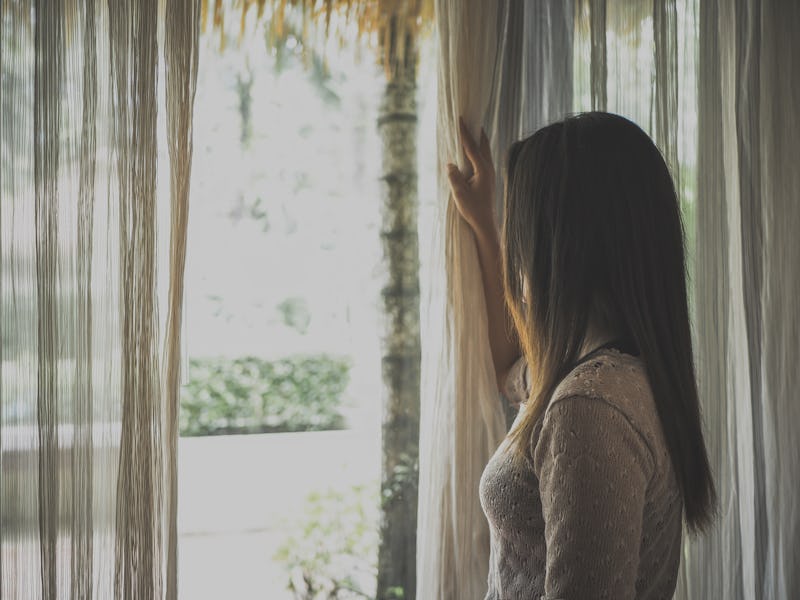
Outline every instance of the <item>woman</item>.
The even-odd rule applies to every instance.
[[[488,599],[670,599],[675,589],[683,525],[693,532],[703,531],[713,519],[716,497],[702,432],[694,372],[686,288],[682,225],[676,194],[667,166],[654,144],[639,127],[619,116],[594,111],[557,122],[512,145],[507,161],[502,253],[493,212],[494,170],[487,137],[476,142],[462,124],[462,141],[470,166],[468,173],[448,164],[448,175],[459,212],[473,230],[479,251],[489,321],[491,349],[500,389],[521,407],[510,432],[485,468],[479,495],[492,532]]]

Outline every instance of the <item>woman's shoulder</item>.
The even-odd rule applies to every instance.
[[[591,402],[599,402],[610,407],[621,415],[641,437],[650,450],[654,457],[661,455],[665,445],[661,431],[660,421],[644,363],[641,358],[610,348],[602,351],[592,358],[576,366],[556,387],[544,415],[567,400],[577,398]]]
[[[614,348],[607,348],[599,352],[590,359],[580,363],[567,374],[553,391],[550,404],[572,396],[584,396],[597,398],[610,403],[624,412],[635,412],[647,407],[653,399],[644,362],[641,358],[620,351]]]

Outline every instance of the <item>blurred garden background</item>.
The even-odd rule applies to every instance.
[[[203,36],[195,111],[195,146],[186,273],[185,340],[179,451],[179,574],[181,598],[352,598],[375,597],[381,465],[381,335],[384,330],[381,293],[387,279],[381,243],[381,142],[376,121],[387,77],[372,55],[325,46],[304,46],[302,34],[288,23],[278,37],[261,24],[247,24],[247,35],[239,37],[237,28]],[[433,209],[435,153],[433,112],[435,96],[432,65],[422,57],[419,87],[419,181],[421,214]]]

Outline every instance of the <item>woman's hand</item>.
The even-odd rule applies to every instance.
[[[495,171],[491,155],[489,140],[482,129],[480,143],[473,139],[462,118],[459,121],[461,141],[469,163],[465,172],[460,171],[456,165],[451,163],[447,165],[449,181],[458,211],[476,235],[495,232],[496,228],[494,211]]]
[[[516,331],[507,327],[509,316],[503,290],[502,262],[494,209],[495,173],[488,137],[482,130],[479,144],[473,139],[462,119],[459,119],[461,141],[469,162],[466,173],[462,172],[454,165],[448,164],[448,176],[457,209],[462,217],[473,230],[481,271],[489,330],[489,342],[499,389],[504,389],[508,372],[520,356],[521,352]]]

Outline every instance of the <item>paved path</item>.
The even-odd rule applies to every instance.
[[[302,515],[306,497],[311,491],[323,491],[330,488],[345,489],[353,485],[378,481],[380,460],[379,438],[375,427],[372,431],[352,430],[345,431],[182,438],[179,445],[179,585],[181,600],[229,599],[234,600],[280,600],[292,598],[285,588],[286,577],[281,566],[272,562],[272,555]]]

